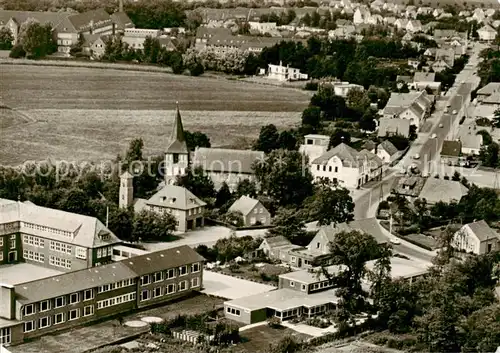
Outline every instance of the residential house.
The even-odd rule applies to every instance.
[[[371,15],[370,11],[366,8],[362,7],[358,7],[355,11],[354,13],[353,20],[354,25],[365,24],[367,24],[371,16]]]
[[[131,19],[128,16],[124,11],[119,11],[110,15],[110,16],[112,20],[115,25],[115,33],[118,34],[123,34],[127,28],[128,29],[135,28],[135,26]]]
[[[381,15],[377,14],[373,14],[366,20],[368,21],[364,24],[375,25],[382,24],[384,21],[383,17]]]
[[[277,30],[277,26],[276,22],[259,22],[249,21],[248,23],[251,31],[253,31],[262,34],[269,33],[273,32]]]
[[[463,10],[459,12],[458,16],[461,17],[465,17],[463,18],[469,17],[471,16],[471,12],[467,10]]]
[[[83,37],[83,45],[82,52],[93,58],[99,59],[104,55],[106,44],[104,38],[107,36],[102,36],[99,34],[84,34]]]
[[[421,20],[409,20],[405,28],[406,30],[407,31],[412,33],[421,32],[422,30],[422,25],[420,21]]]
[[[259,200],[243,195],[231,205],[228,211],[231,212],[241,212],[243,219],[243,224],[246,226],[260,225],[267,226],[271,224],[271,216],[269,212],[263,205]]]
[[[385,164],[389,164],[393,162],[398,158],[402,155],[401,154],[399,150],[388,140],[384,140],[379,144],[372,150],[369,152],[376,154]]]
[[[308,76],[309,75],[300,73],[300,69],[294,68],[289,67],[289,65],[283,66],[281,60],[279,65],[268,64],[268,73],[267,77],[270,79],[279,81],[283,82],[288,81],[307,80]]]
[[[394,24],[395,26],[398,30],[402,30],[406,29],[406,28],[408,24],[408,20],[403,18],[398,18],[395,22]]]
[[[425,199],[429,205],[435,204],[441,201],[447,203],[455,202],[459,202],[468,192],[468,188],[464,186],[461,182],[457,181],[447,180],[443,179],[439,179],[432,177],[428,177],[420,193],[419,198],[421,199]]]
[[[321,87],[328,87],[333,88],[335,95],[340,96],[344,98],[346,98],[350,90],[359,90],[363,92],[364,92],[364,88],[362,85],[354,84],[347,82],[338,81],[332,80],[334,81],[324,81],[320,83]]]
[[[459,250],[480,255],[496,251],[500,251],[500,234],[491,228],[489,226],[484,220],[478,221],[466,224],[453,235],[453,247]]]
[[[449,67],[453,67],[455,58],[455,51],[453,48],[441,49],[441,48],[436,50],[436,54],[435,58],[436,62],[440,60],[442,60],[446,62]]]
[[[432,14],[433,10],[433,8],[426,6],[421,6],[423,7],[418,7],[417,11],[417,15],[428,15]]]
[[[145,41],[147,37],[156,38],[160,35],[160,30],[154,29],[129,28],[124,30],[124,34],[122,38],[122,42],[127,44],[131,48],[138,50],[143,50]]]
[[[484,99],[480,102],[479,106],[485,106],[489,107],[490,106],[495,109],[499,108],[500,106],[500,92],[494,92],[494,93],[490,95]]]
[[[422,91],[420,90],[431,89],[434,94],[439,96],[440,92],[441,84],[440,82],[435,82],[435,73],[421,72],[416,72],[413,79],[412,87],[417,90]]]
[[[340,26],[338,27],[334,30],[330,30],[328,33],[328,37],[331,39],[348,39],[354,36],[356,32],[356,27],[353,25],[347,25],[345,26]]]
[[[113,246],[121,242],[113,233],[96,218],[44,207],[38,206],[30,202],[23,202],[0,199],[0,264],[11,264],[23,261],[63,272],[85,269],[102,264],[110,262]]]
[[[418,59],[408,59],[408,66],[412,67],[414,69],[418,69],[418,67],[420,64],[420,60]],[[400,77],[399,74],[398,77]]]
[[[468,126],[468,129],[464,126],[460,129],[458,138],[461,143],[461,154],[467,156],[478,156],[483,142],[483,135],[476,133],[478,131],[475,126]]]
[[[500,82],[491,82],[486,85],[477,91],[477,98],[478,102],[482,102],[484,99],[488,97],[494,93],[496,93],[500,92]]]
[[[191,295],[202,288],[204,259],[188,246],[183,246],[138,256],[106,265],[59,274],[26,282],[20,281],[16,278],[7,278],[8,268],[2,268],[3,282],[0,286],[2,302],[0,309],[0,318],[2,322],[1,339],[3,345],[23,343],[24,340],[44,336],[55,331],[64,330],[124,313],[164,303]],[[66,220],[60,216],[57,221]],[[17,266],[27,266],[22,264]]]
[[[431,65],[431,66],[434,72],[440,73],[441,72],[447,69],[451,69],[452,68],[445,60],[441,59],[437,60]]]
[[[410,133],[410,120],[402,118],[387,117],[385,118],[383,117],[379,119],[378,136],[381,137],[385,137],[397,135],[400,135],[408,138]]]
[[[337,179],[341,185],[350,188],[356,188],[361,186],[371,180],[375,180],[381,178],[382,174],[382,169],[383,163],[381,159],[367,150],[357,151],[353,148],[343,143],[342,143],[317,158],[311,161],[310,166],[311,173],[315,179],[326,178],[332,180]]]
[[[433,10],[432,15],[436,18],[437,18],[443,14],[444,12],[444,10],[443,9],[438,7]]]
[[[385,3],[384,1],[380,0],[374,0],[374,1],[370,3],[370,9],[374,10],[375,11],[380,12],[382,9]]]
[[[461,155],[462,146],[460,141],[452,141],[445,140],[443,143],[441,151],[441,163],[442,163],[450,165],[457,165]]]
[[[417,7],[413,5],[410,5],[406,7],[406,12],[405,10],[404,16],[409,19],[415,19],[417,16]]]
[[[258,249],[270,259],[280,261],[291,264],[293,266],[289,252],[295,249],[302,249],[302,247],[297,245],[292,244],[288,239],[283,236],[275,236],[271,237],[265,237],[262,242]],[[296,262],[296,260],[293,261]],[[300,267],[300,266],[294,265]]]
[[[480,40],[485,41],[493,41],[496,37],[498,32],[489,25],[487,24],[481,28],[477,30],[478,35]]]
[[[489,8],[485,10],[485,15],[488,19],[493,16],[495,15],[496,11],[497,10],[493,8]]]
[[[423,54],[425,57],[434,59],[436,55],[437,48],[427,48],[424,52],[424,54]]]
[[[392,16],[387,16],[386,18],[385,16],[383,20],[384,24],[392,26],[395,25],[396,19],[397,21],[396,17]]]
[[[314,160],[322,155],[327,152],[330,140],[330,136],[326,135],[313,134],[309,134],[304,136],[305,142],[299,147],[299,151],[308,157],[309,162]]]
[[[220,37],[224,36],[228,37],[232,36],[231,30],[227,28],[212,28],[205,26],[201,26],[197,28],[195,39],[195,49],[201,49],[205,48],[208,44],[208,40],[214,37]]]
[[[430,114],[431,107],[433,103],[433,98],[427,94],[425,90],[415,93],[392,93],[383,111],[383,118],[400,118],[409,120],[411,125],[416,126],[417,132],[421,125]]]
[[[255,181],[255,174],[252,167],[254,163],[263,163],[265,159],[264,152],[259,151],[213,148],[196,148],[193,157],[193,167],[199,166],[203,169],[204,173],[212,179],[217,190],[221,187],[222,183],[226,182],[230,189],[234,191],[240,181],[245,180]]]

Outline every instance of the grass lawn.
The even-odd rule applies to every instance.
[[[238,268],[224,268],[220,270],[221,273],[232,276],[240,277],[244,279],[259,282],[266,284],[272,282],[276,284],[278,283],[278,276],[282,274],[290,272],[290,271],[287,267],[279,266],[271,264],[262,264],[262,267],[256,266],[258,264],[240,264]]]
[[[247,149],[257,136],[263,125],[273,123],[280,129],[290,128],[300,124],[301,111],[309,104],[310,92],[255,84],[220,78],[178,76],[169,74],[81,68],[3,65],[0,89],[1,104],[16,110],[0,109],[0,137],[4,147],[0,151],[0,164],[15,165],[28,160],[40,161],[49,158],[56,160],[98,162],[115,158],[117,154],[124,154],[130,141],[135,138],[143,138],[145,155],[162,154],[169,140],[174,117],[175,102],[179,101],[184,127],[191,131],[202,131],[208,135],[213,147],[222,146]]]
[[[248,353],[267,352],[270,345],[275,345],[283,338],[287,336],[292,336],[299,340],[306,340],[311,337],[288,328],[271,328],[266,324],[242,331],[241,336],[244,340],[244,342],[233,347],[231,352],[238,353]]]

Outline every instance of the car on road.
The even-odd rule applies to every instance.
[[[400,240],[397,238],[394,237],[390,239],[390,242],[393,244],[397,245],[401,244]]]
[[[453,110],[452,114],[455,115],[457,114],[457,110]]]
[[[441,122],[439,125],[439,128],[443,128],[443,124]]]
[[[421,156],[417,153],[418,154],[415,154],[413,158],[415,159],[419,159],[420,157]]]
[[[431,139],[435,139],[437,136],[436,132],[435,134],[434,132],[431,136]]]

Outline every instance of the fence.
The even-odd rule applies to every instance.
[[[200,333],[196,331],[188,330],[183,330],[181,331],[172,331],[172,336],[176,339],[192,343],[193,344],[197,344],[199,341],[201,336],[202,337],[208,342],[212,341],[214,338],[214,336],[205,336]]]

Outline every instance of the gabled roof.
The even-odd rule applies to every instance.
[[[106,26],[112,23],[112,20],[109,14],[103,9],[95,9],[82,13],[74,15],[68,17],[68,19],[77,31],[86,31],[92,27],[99,28]]]
[[[265,153],[260,151],[215,148],[197,148],[194,153],[193,160],[193,166],[202,166],[204,170],[208,172],[219,172],[239,174],[253,174],[252,164],[265,161]]]
[[[27,11],[18,11],[0,10],[0,26],[4,25],[12,18],[20,25],[30,18],[34,19],[42,24],[46,24],[50,23],[54,27],[58,25],[61,21],[69,16],[75,14],[72,12],[49,12]]]
[[[134,26],[134,24],[132,21],[125,12],[116,12],[110,15],[110,16],[112,20],[115,24],[117,29],[119,30],[123,30],[126,28],[130,28]]]
[[[15,286],[16,299],[23,304],[31,303],[61,296],[91,288],[124,280],[136,278],[144,275],[167,269],[204,261],[204,258],[187,245],[182,246],[137,256],[110,264],[66,273],[60,275],[21,284]]]
[[[232,212],[240,212],[244,215],[242,216],[247,216],[255,207],[255,206],[259,204],[259,200],[243,195],[230,206],[229,211]]]
[[[7,200],[3,199],[0,205],[0,223],[20,222],[20,231],[47,239],[54,240],[87,248],[91,248],[119,243],[121,241],[96,218],[49,208],[38,206],[32,203],[26,203]],[[34,225],[39,227],[33,227],[29,225]]]
[[[476,31],[481,32],[497,33],[496,32],[496,30],[492,28],[489,24],[487,24],[481,28]]]
[[[179,109],[178,103],[176,103],[176,113],[175,117],[174,124],[168,146],[165,153],[170,153],[187,154],[188,152],[182,121]]]
[[[482,101],[482,103],[491,104],[499,104],[500,102],[500,91],[499,93],[498,91],[493,93]]]
[[[466,227],[470,229],[470,230],[476,237],[478,239],[482,242],[482,241],[486,241],[492,239],[496,239],[500,240],[500,235],[495,230],[491,229],[487,223],[483,220],[482,220],[467,224],[463,227]]]
[[[388,140],[384,140],[379,144],[377,148],[381,148],[385,151],[391,156],[392,156],[399,152],[399,150]]]
[[[271,248],[275,248],[280,247],[287,246],[291,245],[291,243],[288,239],[283,236],[273,236],[275,237],[270,237],[264,238],[264,240]]]
[[[453,201],[457,202],[461,200],[461,198],[467,194],[468,190],[461,182],[457,181],[448,180],[442,179],[438,179],[430,177],[426,181],[420,193],[419,198],[428,200],[426,201],[432,204],[441,201],[448,203]]]
[[[489,95],[500,90],[500,82],[491,82],[489,83],[477,91],[477,94],[482,95]]]
[[[341,143],[314,160],[311,164],[326,164],[331,158],[335,157],[339,158],[344,166],[349,167],[357,167],[359,164],[359,153],[353,148],[344,143]]]
[[[169,208],[184,210],[187,210],[207,205],[206,203],[197,197],[187,189],[183,187],[175,185],[166,185],[145,202],[148,205]]]
[[[349,232],[355,230],[369,234],[373,236],[379,244],[387,243],[388,239],[381,227],[376,218],[366,218],[352,221],[348,223],[344,222],[336,225],[335,226],[331,225],[321,227],[318,233],[322,233],[327,239],[330,243],[334,240],[336,235],[341,232]]]
[[[420,72],[416,72],[413,79],[413,82],[434,82],[435,80],[435,73]]]

